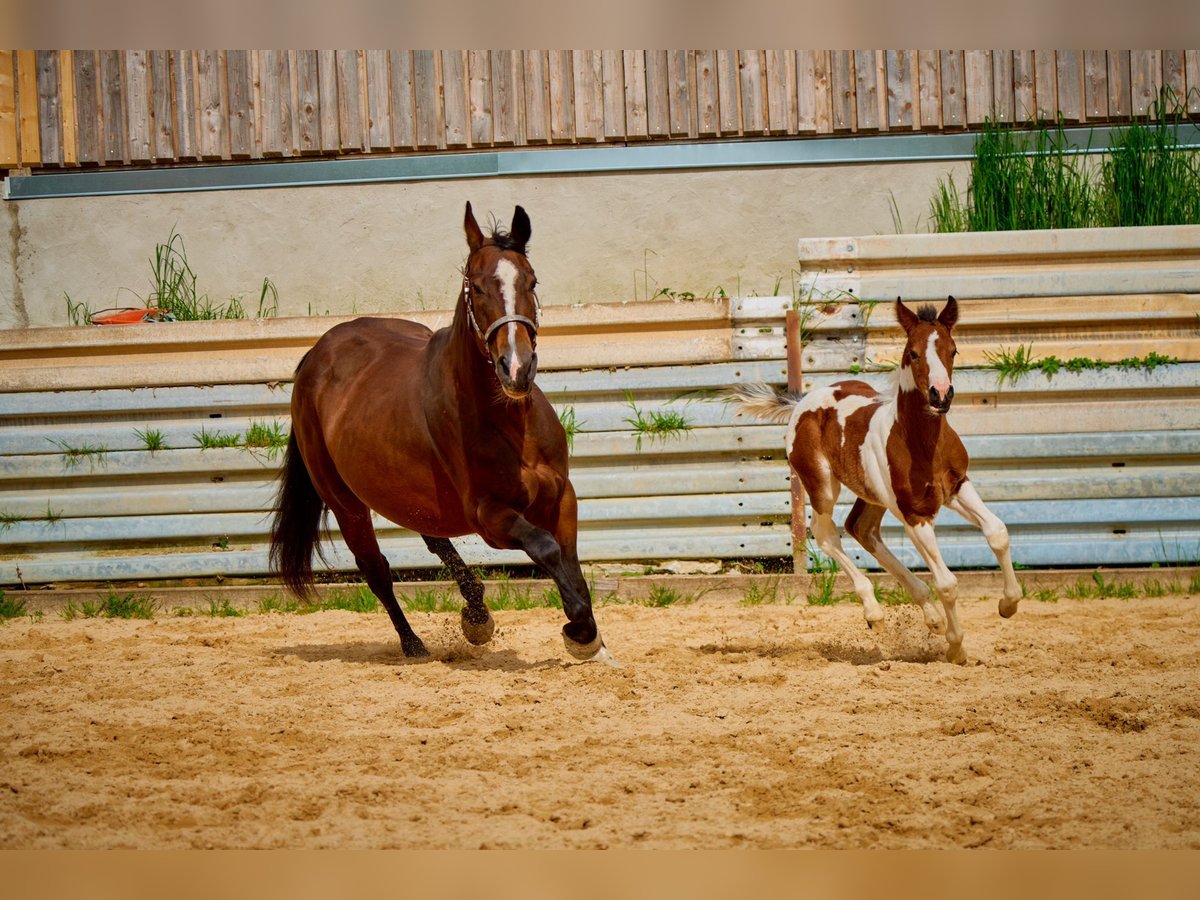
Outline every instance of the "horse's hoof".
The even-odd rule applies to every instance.
[[[1003,597],[999,602],[998,609],[999,615],[1003,618],[1010,618],[1017,612],[1019,600],[1009,600]]]
[[[605,645],[597,629],[596,635],[593,640],[586,644],[579,643],[570,638],[564,631],[563,638],[566,649],[571,656],[580,661],[591,661]]]
[[[923,610],[925,623],[930,632],[937,635],[945,634],[947,626],[945,619],[940,610],[931,603],[923,605]]]
[[[495,623],[490,611],[485,608],[483,612],[485,618],[481,621],[476,621],[478,613],[468,608],[464,608],[461,612],[461,627],[463,635],[470,644],[478,646],[486,644],[491,640],[495,630]]]
[[[430,655],[424,644],[419,637],[413,635],[412,637],[401,641],[403,654],[407,658],[415,659],[428,658]]]
[[[947,653],[947,660],[951,663],[958,665],[965,665],[968,660],[966,652],[961,645],[954,647],[950,647]]]

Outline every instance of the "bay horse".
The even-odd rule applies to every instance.
[[[1004,586],[998,614],[1006,618],[1015,614],[1022,592],[1012,566],[1007,528],[984,504],[967,475],[969,458],[963,443],[946,418],[954,396],[952,373],[956,349],[952,331],[958,319],[958,303],[952,295],[940,312],[926,304],[914,313],[897,298],[895,311],[907,338],[896,376],[890,388],[880,393],[863,381],[846,380],[800,395],[779,393],[766,384],[739,385],[731,390],[731,398],[740,410],[758,418],[788,424],[786,446],[789,463],[800,479],[812,505],[811,531],[818,546],[850,575],[869,627],[884,620],[871,583],[844,550],[832,515],[842,485],[858,496],[845,522],[846,530],[895,577],[921,607],[929,630],[947,636],[949,662],[964,663],[963,634],[956,607],[957,580],[942,559],[934,534],[934,519],[945,505],[982,530],[1003,571]],[[880,521],[889,510],[900,522],[930,571],[945,618],[932,601],[931,591],[889,551],[880,538]]]
[[[291,399],[291,430],[282,468],[270,544],[272,568],[298,596],[312,593],[312,553],[320,550],[322,518],[331,510],[367,584],[388,612],[407,658],[429,654],[395,598],[392,571],[379,546],[371,518],[372,511],[421,535],[427,547],[449,568],[466,603],[461,618],[462,633],[473,645],[487,644],[495,629],[480,579],[466,565],[449,538],[475,533],[494,548],[523,550],[557,585],[568,621],[562,630],[567,651],[577,659],[613,663],[594,619],[590,593],[577,556],[577,499],[568,474],[568,449],[564,430],[550,403],[535,383],[540,306],[535,292],[537,280],[526,253],[532,225],[524,208],[517,206],[508,232],[494,226],[485,238],[467,202],[464,220],[468,254],[452,323],[435,332],[416,322],[364,317],[332,327],[298,363]]]

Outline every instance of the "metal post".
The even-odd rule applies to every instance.
[[[793,570],[796,575],[807,572],[808,561],[806,549],[806,537],[807,533],[805,497],[802,485],[797,475],[791,470],[789,461],[791,496],[791,510],[793,555]],[[785,324],[788,391],[800,393],[803,389],[800,329],[800,320],[796,310],[787,310]]]

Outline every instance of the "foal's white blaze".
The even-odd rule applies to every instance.
[[[938,333],[934,330],[929,336],[926,351],[926,359],[929,371],[929,379],[930,387],[934,388],[943,398],[946,394],[950,386],[950,376],[936,351],[936,345],[938,338]]]
[[[495,270],[495,276],[499,282],[504,303],[506,316],[511,316],[515,314],[516,295],[515,282],[518,274],[517,269],[511,262],[502,258],[497,264]],[[506,326],[510,350],[510,362],[509,373],[511,378],[515,379],[520,368],[520,362],[516,349],[516,334],[517,322],[508,322]]]

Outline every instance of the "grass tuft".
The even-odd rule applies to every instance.
[[[205,614],[211,617],[240,617],[246,615],[245,611],[231,605],[228,597],[220,596],[222,597],[211,597],[207,598],[207,608],[204,610]]]
[[[201,430],[192,435],[202,450],[209,449],[238,447],[243,437],[238,434],[224,433],[218,430],[209,433],[202,425]]]
[[[0,590],[0,620],[6,620],[18,617],[26,614],[26,608],[24,599],[10,597]]]
[[[587,423],[577,421],[575,408],[573,405],[566,407],[559,412],[559,420],[564,429],[569,451],[573,453],[575,436],[581,429],[582,425]]]
[[[758,582],[751,583],[745,591],[740,603],[744,606],[774,605],[781,602],[780,593],[780,578],[774,578]],[[783,603],[790,605],[794,598],[786,593],[782,599]]]
[[[78,447],[74,447],[64,440],[48,438],[50,442],[59,447],[62,452],[64,467],[69,470],[77,468],[84,460],[88,461],[90,471],[94,471],[97,464],[103,467],[107,466],[107,448],[102,444],[85,443]]]
[[[673,410],[660,410],[644,411],[638,408],[630,392],[625,392],[625,399],[633,415],[622,420],[631,425],[636,435],[636,451],[641,452],[643,439],[647,437],[665,444],[670,439],[681,439],[684,433],[691,430],[692,425],[683,413]]]
[[[253,420],[245,434],[243,444],[248,449],[265,449],[268,459],[276,459],[288,446],[289,434],[288,426],[276,419],[269,423]]]
[[[144,429],[134,429],[135,434],[141,441],[146,450],[152,453],[162,450],[167,449],[163,432],[160,429],[152,428],[148,426]]]

